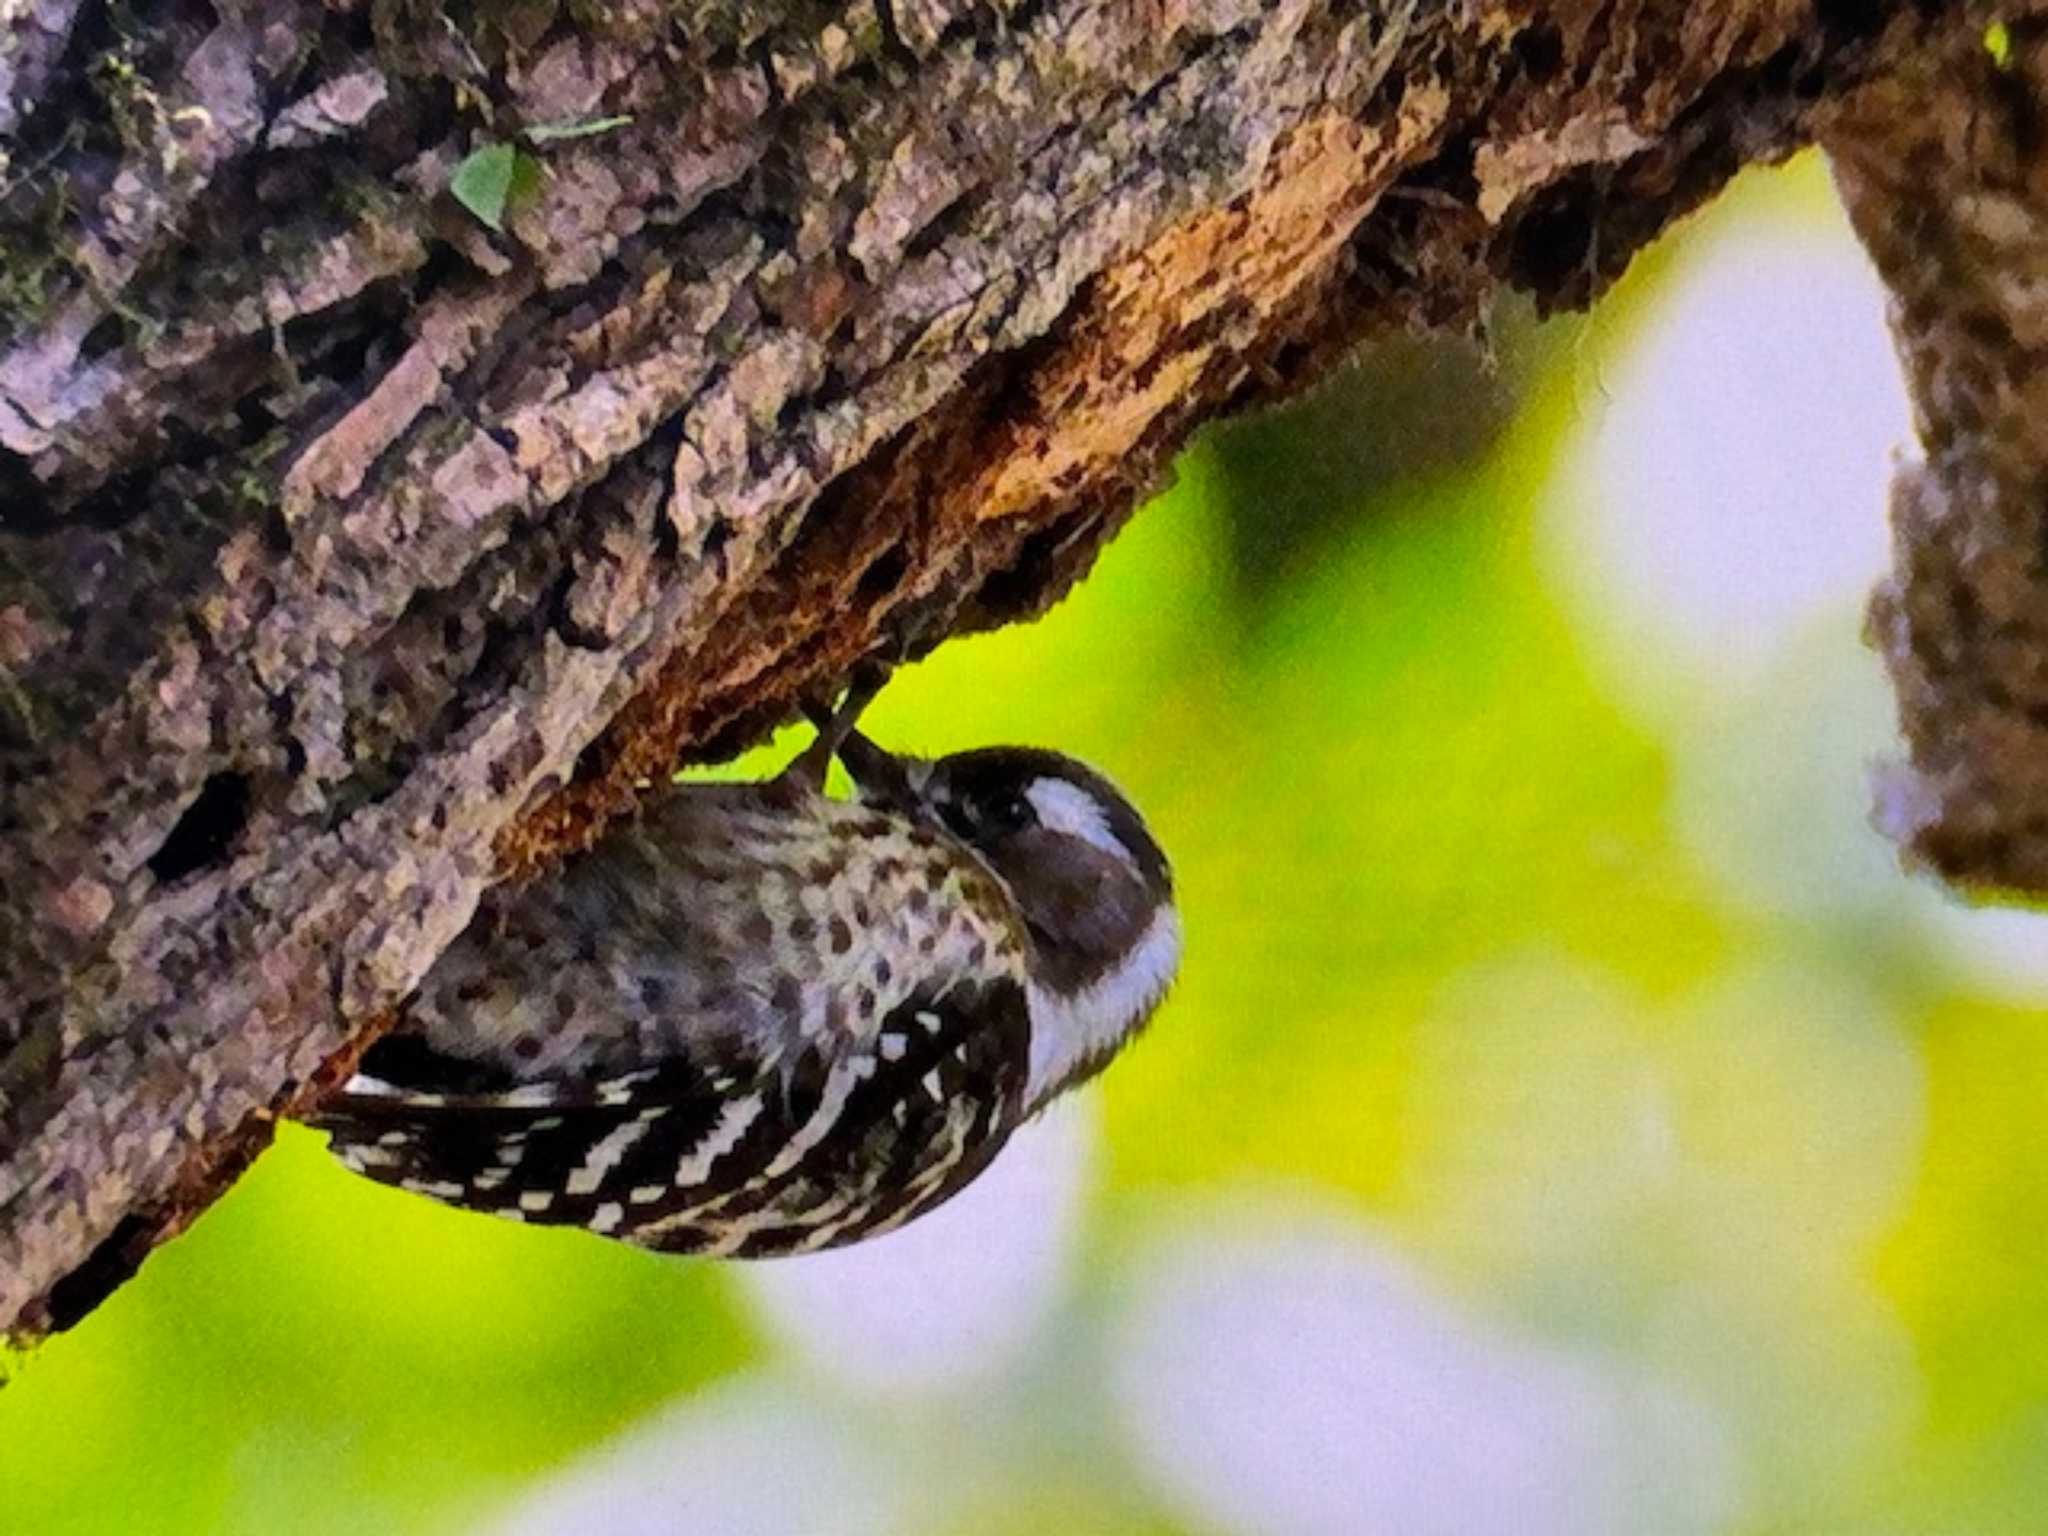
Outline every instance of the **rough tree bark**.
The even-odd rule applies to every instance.
[[[1995,33],[1957,31],[1919,51],[1843,104],[1825,133],[1848,212],[1894,296],[1893,324],[1916,406],[1924,459],[1900,470],[1893,487],[1896,570],[1873,599],[1869,630],[1894,679],[1912,761],[1880,782],[1880,820],[1908,853],[1958,883],[2048,895],[2048,438],[2048,381],[2039,364],[2048,343],[2048,158],[2042,154],[2040,113],[2048,98],[2048,35],[2008,24]]]
[[[467,919],[486,884],[574,854],[673,764],[742,746],[869,653],[916,654],[953,633],[1035,615],[1077,579],[1196,423],[1301,386],[1372,331],[1469,325],[1502,284],[1552,306],[1587,303],[1642,244],[1741,168],[1832,133],[1857,214],[1894,283],[1941,455],[1901,488],[1905,540],[1953,557],[1932,575],[1912,563],[1879,611],[1907,688],[1924,779],[1962,782],[1970,833],[1935,791],[1914,835],[1951,872],[2044,883],[2037,717],[2048,657],[2002,603],[2043,618],[2030,380],[1988,383],[2034,296],[1999,287],[2010,242],[2040,250],[2035,52],[1987,55],[1984,13],[1959,4],[1746,0],[716,0],[689,6],[514,0],[445,9],[402,0],[38,0],[6,10],[0,61],[0,1277],[0,1324],[30,1330],[75,1318],[226,1184],[277,1114],[334,1077]],[[465,155],[494,143],[518,173],[501,232],[448,193]],[[1918,603],[1997,616],[1930,660]],[[1961,739],[1941,724],[1964,675],[2007,681]],[[2008,103],[1992,165],[1971,127],[1985,101]],[[1933,230],[1898,212],[1932,189],[1950,208]],[[1985,569],[1986,538],[2021,564]]]

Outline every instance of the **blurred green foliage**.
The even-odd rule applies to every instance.
[[[1073,599],[1036,627],[954,644],[892,685],[867,722],[891,746],[929,752],[1005,739],[1051,743],[1103,765],[1133,793],[1175,858],[1191,942],[1183,981],[1151,1032],[1100,1088],[1106,1147],[1086,1248],[1090,1287],[1115,1273],[1144,1214],[1162,1200],[1262,1179],[1337,1190],[1387,1228],[1463,1301],[1542,1336],[1648,1361],[1718,1406],[1744,1455],[1738,1530],[2032,1531],[2048,1501],[2048,1264],[2047,1034],[2041,1014],[1981,1000],[1881,912],[1820,919],[1731,897],[1673,807],[1682,750],[1614,701],[1537,545],[1539,510],[1561,448],[1599,406],[1604,372],[1685,254],[1684,233],[1648,258],[1593,319],[1519,338],[1505,379],[1466,374],[1509,401],[1446,457],[1429,424],[1458,392],[1425,391],[1419,413],[1367,365],[1301,410],[1209,436]],[[652,1410],[774,1353],[725,1269],[460,1214],[349,1178],[305,1131],[289,1130],[237,1189],[85,1326],[47,1345],[0,1395],[0,1526],[17,1533],[448,1531]],[[971,1531],[1062,1530],[1166,1536],[1174,1522],[1085,1469],[1026,1505],[944,1516]],[[1713,217],[1721,230],[1832,218],[1812,165],[1741,193]],[[1408,425],[1345,441],[1344,416]],[[1850,645],[1856,613],[1826,615],[1831,646]]]

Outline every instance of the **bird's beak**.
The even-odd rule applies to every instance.
[[[896,755],[882,749],[857,730],[849,731],[839,747],[837,754],[860,790],[863,801],[907,815],[915,815],[921,807],[923,788],[933,765],[927,760]]]

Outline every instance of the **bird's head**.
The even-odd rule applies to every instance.
[[[1033,1061],[1028,1099],[1034,1108],[1097,1072],[1149,1018],[1174,977],[1181,951],[1181,934],[1168,861],[1135,808],[1108,779],[1074,758],[1044,749],[994,746],[929,760],[894,756],[853,732],[839,751],[865,800],[910,816],[964,845],[1002,881],[1032,938]]]

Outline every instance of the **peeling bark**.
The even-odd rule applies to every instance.
[[[867,0],[454,10],[390,3],[78,6],[43,0],[9,33],[0,83],[0,871],[0,1319],[30,1330],[77,1316],[226,1184],[276,1115],[339,1074],[498,880],[574,855],[676,762],[737,749],[867,654],[919,654],[953,633],[1034,616],[1076,581],[1198,422],[1302,387],[1368,333],[1468,325],[1503,283],[1552,306],[1587,303],[1643,244],[1744,165],[1797,149],[1851,96],[1911,119],[1928,49],[1967,47],[1981,18],[1904,3],[1426,0]],[[532,187],[491,231],[446,191],[467,152],[514,143]],[[616,118],[603,132],[535,141],[524,130]]]

